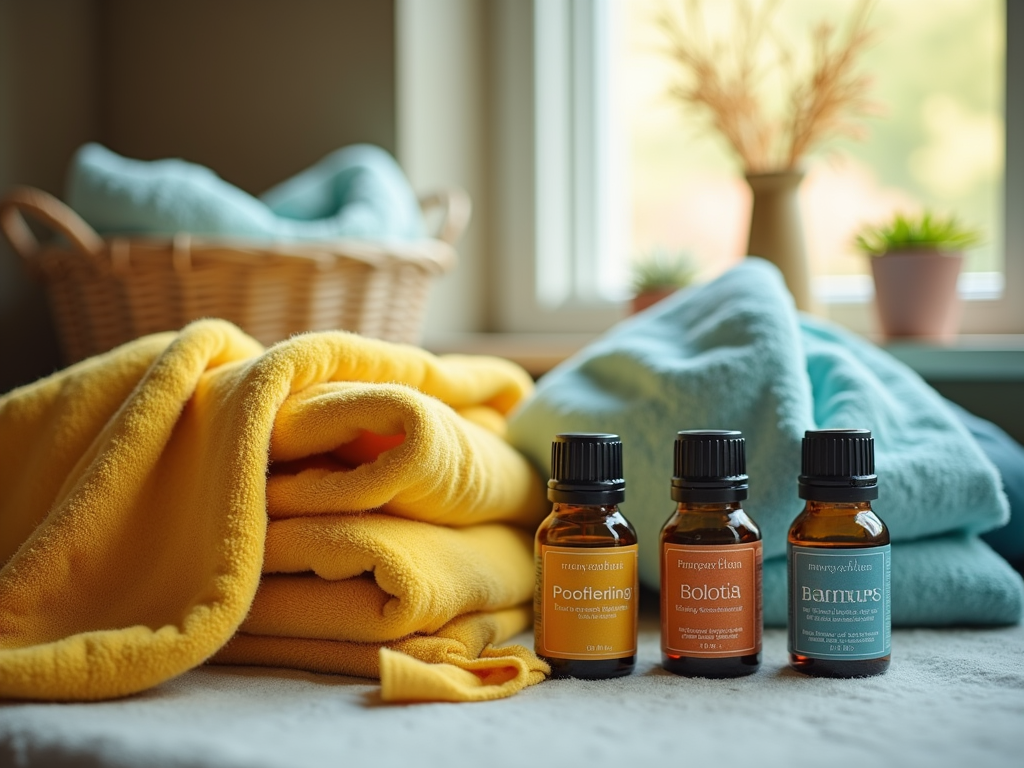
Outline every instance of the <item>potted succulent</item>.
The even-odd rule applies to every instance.
[[[979,231],[958,223],[955,217],[941,217],[929,210],[916,217],[898,213],[888,222],[863,228],[856,238],[856,246],[870,258],[875,287],[875,301],[882,332],[887,338],[914,338],[947,341],[957,334],[959,319],[959,303],[957,284],[963,261],[963,250],[980,241]]]
[[[657,248],[633,260],[631,268],[632,274],[631,285],[633,293],[631,308],[634,314],[643,310],[671,294],[680,288],[685,287],[694,281],[698,271],[692,256],[688,251],[672,251],[662,248]]]

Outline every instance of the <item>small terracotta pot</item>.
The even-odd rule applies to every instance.
[[[642,292],[634,296],[631,302],[631,310],[632,314],[638,313],[667,297],[671,295],[678,289],[674,287],[667,287],[659,289],[650,290]]]
[[[908,250],[891,252],[871,259],[875,288],[875,301],[882,333],[889,338],[913,338],[947,342],[957,335],[960,316],[960,306],[957,283],[963,260],[961,253],[932,250]]]

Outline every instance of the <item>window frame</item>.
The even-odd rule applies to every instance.
[[[496,196],[497,320],[501,331],[519,333],[568,332],[601,332],[626,315],[625,302],[601,298],[595,289],[600,263],[609,263],[611,250],[625,242],[624,232],[614,230],[614,205],[624,204],[625,184],[618,184],[619,200],[601,194],[603,173],[579,172],[590,161],[599,169],[599,151],[612,137],[585,129],[600,124],[600,112],[613,107],[593,97],[601,70],[593,66],[597,53],[586,33],[601,35],[600,15],[610,13],[612,0],[502,0],[497,9],[495,135],[496,145]],[[1024,216],[1012,216],[1013,211],[1024,211],[1024,141],[1011,142],[1013,135],[1024,136],[1024,52],[1009,43],[1024,39],[1024,7],[1008,1],[1005,6],[1007,39],[1005,89],[1004,253],[1003,290],[999,298],[970,298],[964,301],[960,335],[1024,333]],[[834,301],[825,305],[825,316],[867,336],[877,332],[870,294],[861,300]],[[623,281],[622,269],[614,278]]]
[[[608,135],[582,128],[610,124],[599,116],[611,107],[593,79],[598,75],[596,38],[606,32],[608,0],[502,0],[496,6],[496,98],[494,119],[496,147],[495,186],[497,279],[500,287],[496,295],[497,322],[501,331],[521,333],[570,332],[600,332],[624,317],[624,303],[600,298],[594,288],[599,263],[608,261],[617,243],[624,243],[624,233],[614,231],[617,218],[610,213],[617,201],[609,193],[608,168],[599,162],[602,145],[611,140]]]

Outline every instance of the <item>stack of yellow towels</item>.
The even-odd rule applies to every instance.
[[[533,580],[532,531],[545,514],[543,486],[533,469],[503,438],[505,416],[533,387],[527,374],[509,362],[487,357],[433,356],[422,350],[335,332],[300,335],[266,350],[229,323],[205,319],[176,333],[147,337],[0,397],[0,697],[43,700],[99,700],[144,690],[206,661],[277,666],[380,678],[385,701],[476,700],[504,697],[543,679],[548,667],[523,646],[496,647],[530,625]]]

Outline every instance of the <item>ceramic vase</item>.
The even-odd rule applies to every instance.
[[[811,290],[809,268],[798,204],[798,188],[805,174],[797,170],[773,173],[746,174],[746,179],[753,193],[753,201],[747,253],[770,261],[780,269],[798,309],[811,312],[816,309]]]
[[[960,315],[960,304],[956,285],[962,266],[962,254],[958,252],[943,252],[932,250],[895,251],[870,259],[875,287],[875,302],[882,334],[888,338],[912,338],[945,342],[951,341],[958,331]]]

